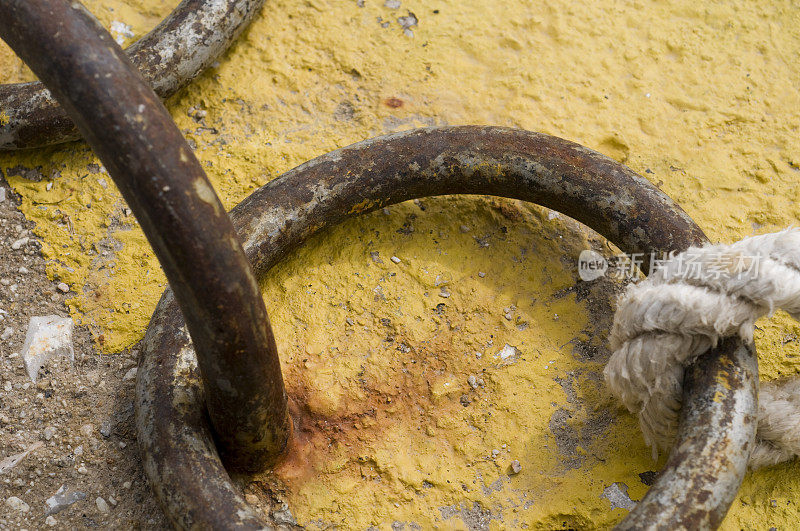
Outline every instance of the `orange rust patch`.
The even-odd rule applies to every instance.
[[[280,483],[291,483],[295,488],[321,471],[330,469],[331,452],[341,453],[346,462],[340,466],[360,466],[362,478],[378,475],[369,464],[370,444],[381,439],[381,434],[396,426],[416,426],[422,437],[426,432],[425,427],[434,423],[437,416],[453,415],[458,408],[464,408],[462,401],[472,401],[469,396],[471,390],[465,381],[452,384],[454,389],[441,391],[438,383],[446,373],[463,373],[464,368],[456,368],[454,361],[465,357],[454,344],[453,333],[448,332],[430,341],[409,348],[408,341],[391,339],[388,348],[409,349],[406,353],[399,352],[387,369],[392,378],[380,378],[365,364],[357,377],[340,383],[351,390],[346,398],[332,414],[321,412],[329,406],[318,403],[325,392],[314,385],[315,368],[329,360],[314,360],[312,355],[305,357],[301,366],[292,366],[287,372],[287,389],[294,426],[294,436],[287,454],[275,468],[273,474]],[[353,401],[354,395],[362,398]]]

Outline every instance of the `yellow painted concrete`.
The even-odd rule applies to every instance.
[[[584,353],[602,348],[603,319],[587,299],[576,295],[575,257],[589,242],[571,223],[533,206],[482,198],[446,198],[406,204],[356,219],[316,238],[275,270],[264,286],[294,404],[303,421],[294,450],[277,471],[253,484],[283,494],[297,519],[313,528],[332,523],[360,529],[373,525],[386,530],[396,521],[441,528],[466,528],[460,509],[491,512],[491,528],[609,527],[627,513],[600,496],[614,481],[626,484],[631,499],[639,500],[647,489],[638,474],[657,469],[632,419],[611,401],[598,375],[602,365]],[[623,161],[677,200],[715,241],[727,241],[797,223],[800,174],[800,6],[790,1],[674,2],[616,1],[406,0],[395,10],[379,0],[268,0],[268,7],[218,65],[167,104],[194,147],[227,208],[257,187],[314,155],[381,133],[434,124],[497,124],[541,131],[574,140]],[[165,283],[155,258],[110,180],[85,145],[0,156],[0,169],[23,198],[23,212],[36,223],[51,275],[70,284],[76,295],[70,302],[75,319],[89,326],[103,351],[113,352],[139,341]],[[723,526],[727,529],[793,529],[800,525],[800,465],[793,462],[749,475]],[[800,369],[796,326],[783,314],[763,324],[757,338],[763,379],[791,375]],[[86,3],[107,25],[122,20],[140,37],[173,6],[160,0],[94,0]],[[6,48],[0,49],[0,82],[30,79],[30,75]],[[397,21],[411,10],[420,21],[409,36]],[[517,349],[510,360],[497,355],[507,344]],[[35,168],[43,179],[37,183],[20,175]],[[518,475],[508,473],[515,458],[523,465]]]

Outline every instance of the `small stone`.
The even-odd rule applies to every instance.
[[[132,485],[133,484],[129,481],[125,481],[123,484],[123,488],[128,489],[130,489]]]
[[[6,197],[6,189],[1,187],[0,188],[0,202],[1,202],[5,201]]]
[[[58,524],[57,523],[56,519],[51,515],[45,519],[45,524],[49,526],[50,527],[54,527]]]
[[[138,371],[138,367],[133,367],[127,371],[123,377],[123,381],[126,381],[135,379]]]
[[[484,272],[479,272],[478,274],[480,278],[484,278],[486,275],[486,273]]]
[[[27,274],[30,272],[26,267],[22,266],[20,266],[18,270],[19,273],[22,274]]]
[[[118,503],[118,502],[113,496],[109,496],[108,501],[112,506],[116,506]]]
[[[68,285],[66,283],[62,282],[57,285],[57,288],[64,293],[66,293],[70,291],[70,289]]]
[[[517,460],[513,460],[511,463],[511,473],[514,474],[518,474],[521,472],[522,468],[520,462]]]
[[[83,475],[87,475],[88,473],[88,469],[83,465],[81,465],[77,470],[78,473]]]
[[[521,352],[517,348],[506,343],[502,349],[493,357],[500,360],[502,365],[508,365],[518,362]]]
[[[404,30],[404,33],[409,36],[413,36],[413,32],[409,29],[418,25],[418,20],[415,14],[409,11],[407,16],[398,17],[397,21]]]
[[[400,0],[385,0],[384,5],[386,7],[390,9],[396,9],[400,8],[401,4]]]
[[[500,454],[500,451],[497,449],[493,449],[492,452],[492,457],[495,458]]]
[[[440,291],[439,296],[443,298],[449,298],[451,294],[449,291],[447,291],[443,286]]]
[[[38,372],[47,361],[55,357],[64,356],[74,363],[74,352],[72,342],[72,334],[73,322],[71,318],[63,318],[56,315],[37,317],[31,317],[22,352],[25,367],[30,378],[35,383],[38,377]]]
[[[355,323],[353,319],[348,317],[346,320],[346,323],[351,326],[354,326]]]
[[[14,329],[10,327],[6,327],[0,336],[0,340],[4,341],[9,339],[13,334],[14,333]]]
[[[245,495],[245,500],[246,500],[248,504],[254,505],[258,503],[258,497],[253,494],[249,493]]]
[[[30,510],[30,506],[19,498],[15,496],[12,496],[6,499],[5,504],[11,509],[22,513],[26,513]]]
[[[469,226],[461,224],[463,225],[460,225],[460,231],[463,233],[467,233],[471,230]]]
[[[86,424],[82,426],[81,425],[80,431],[86,438],[90,437],[94,431],[94,426],[91,424]]]
[[[272,512],[272,516],[275,523],[279,525],[297,525],[297,521],[293,516],[288,506],[284,503],[280,509]]]
[[[104,438],[109,438],[113,430],[113,422],[110,420],[105,420],[101,425],[99,431]]]
[[[101,497],[97,497],[95,501],[98,511],[103,514],[107,514],[111,511],[110,510],[108,503]]]
[[[83,445],[79,445],[73,450],[73,454],[76,456],[80,456],[83,455],[84,451],[83,449]]]
[[[478,386],[477,379],[474,375],[470,375],[468,378],[468,384],[469,384],[471,388],[476,389]]]
[[[393,256],[389,259],[396,264],[397,264],[401,263],[401,259],[396,256]]]
[[[49,426],[44,429],[43,434],[44,438],[48,441],[52,439],[56,432],[55,428],[51,427],[53,426]]]
[[[31,240],[27,237],[23,237],[15,241],[11,244],[11,248],[14,250],[18,250],[25,245]]]

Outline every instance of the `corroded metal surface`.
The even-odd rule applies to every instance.
[[[207,391],[206,406],[215,429],[217,444],[224,449],[228,465],[249,470],[261,470],[284,449],[291,430],[277,352],[261,294],[233,226],[200,165],[160,100],[106,31],[78,2],[67,0],[0,0],[4,20],[0,24],[0,34],[52,90],[107,168],[140,223],[164,269],[197,348]]]
[[[215,61],[231,44],[259,11],[265,0],[183,0],[176,9],[148,34],[128,48],[127,53],[144,78],[161,98],[167,98],[187,84]],[[0,145],[0,150],[10,150],[56,144],[81,138],[73,122],[40,82],[1,85],[0,87]]]
[[[706,240],[702,232],[676,204],[640,176],[603,155],[558,138],[523,131],[485,127],[462,127],[419,130],[372,139],[319,157],[279,177],[251,195],[230,213],[258,276],[266,275],[271,267],[309,237],[347,217],[413,198],[456,193],[489,194],[532,201],[572,216],[604,234],[629,253],[682,249]],[[239,525],[238,514],[252,514],[236,489],[222,481],[221,465],[204,419],[198,413],[205,397],[194,353],[171,292],[164,293],[145,338],[137,383],[137,425],[148,476],[170,518],[178,527]],[[752,367],[738,357],[732,366],[724,351],[710,353],[697,378],[697,387],[718,400],[704,403],[706,413],[685,422],[680,458],[672,459],[665,474],[674,473],[675,481],[666,492],[684,492],[678,511],[691,507],[694,514],[725,514],[740,483],[755,434],[753,428],[754,381]],[[654,527],[667,527],[675,511],[669,506],[663,516],[648,503],[643,503],[628,518],[647,518]],[[687,471],[696,472],[698,463],[707,468],[696,478],[686,476]],[[732,371],[750,376],[738,379],[726,377]],[[704,459],[722,452],[728,459]],[[694,407],[698,403],[689,393],[687,403]],[[200,477],[209,483],[200,485],[192,479]],[[707,414],[717,421],[708,424]]]
[[[657,480],[633,512],[620,524],[619,529],[716,529],[723,519],[745,473],[748,459],[753,447],[756,422],[756,391],[758,380],[757,360],[753,348],[743,345],[738,339],[730,338],[721,342],[715,353],[705,354],[687,369],[678,441],[672,450],[666,465]]]

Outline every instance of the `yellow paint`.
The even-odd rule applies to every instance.
[[[315,239],[274,271],[264,287],[296,412],[305,423],[289,460],[259,484],[287,493],[290,508],[302,523],[389,527],[395,520],[445,528],[465,526],[440,507],[477,503],[503,520],[492,520],[492,528],[607,527],[625,515],[599,495],[613,482],[624,482],[635,500],[647,491],[637,474],[656,469],[631,417],[618,412],[597,376],[598,364],[573,355],[573,338],[601,347],[602,329],[587,302],[562,291],[577,284],[572,260],[587,244],[585,236],[539,209],[511,202],[459,197],[406,204],[351,221]],[[226,208],[232,207],[256,187],[316,155],[381,133],[434,124],[495,124],[542,131],[574,140],[625,162],[678,201],[714,241],[727,241],[797,223],[800,174],[800,73],[800,8],[791,2],[759,0],[710,4],[687,0],[669,2],[537,2],[460,0],[403,0],[401,10],[388,9],[381,0],[366,0],[362,9],[352,0],[274,0],[220,64],[167,103],[173,115],[194,146]],[[75,318],[91,327],[102,349],[111,353],[140,340],[165,281],[158,264],[110,179],[84,145],[0,156],[0,168],[23,199],[23,212],[36,223],[51,275],[70,284],[78,295],[69,302]],[[724,529],[791,529],[797,527],[800,465],[793,463],[750,474],[724,525]],[[798,373],[798,326],[781,312],[756,333],[763,379]],[[171,8],[171,2],[152,0],[87,2],[106,25],[119,19],[141,36]],[[6,48],[0,48],[0,81],[30,80],[30,74]],[[574,448],[560,447],[550,424],[577,433]],[[517,363],[503,364],[494,357],[506,343],[520,349]],[[405,36],[396,19],[411,10],[420,22]],[[40,169],[41,182],[26,181],[18,167]],[[470,388],[469,374],[483,378],[484,387]],[[514,458],[523,464],[519,475],[507,473]],[[488,234],[489,248],[476,242]]]

